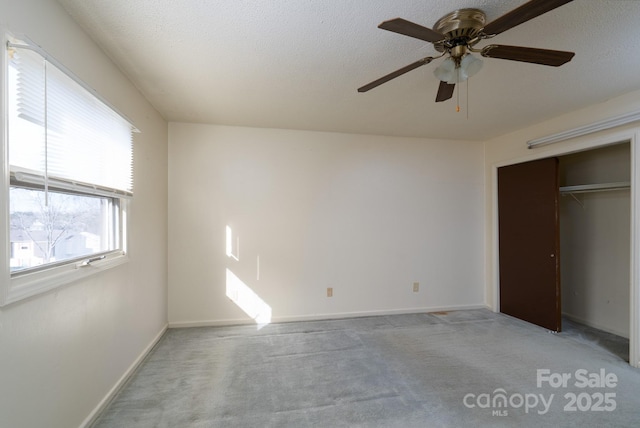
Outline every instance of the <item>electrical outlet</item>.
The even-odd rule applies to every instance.
[[[419,292],[419,282],[414,282],[413,285],[413,292]]]
[[[327,290],[327,297],[332,297],[333,295],[333,289],[332,287],[328,287]]]

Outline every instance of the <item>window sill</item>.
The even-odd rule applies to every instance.
[[[129,256],[120,251],[108,254],[103,260],[99,260],[83,265],[81,261],[69,263],[49,269],[17,275],[9,280],[9,286],[5,291],[4,296],[0,296],[0,306],[4,306],[54,289],[67,284],[89,277],[98,273],[129,262]]]

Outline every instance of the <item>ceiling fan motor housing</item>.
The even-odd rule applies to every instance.
[[[486,23],[486,14],[481,10],[473,8],[465,8],[450,13],[444,16],[437,21],[434,26],[434,30],[445,36],[445,41],[434,44],[436,51],[443,52],[459,46],[466,47],[468,42],[480,34]],[[459,52],[452,51],[452,55],[456,56],[456,52],[460,56],[464,55],[467,49],[458,49]]]

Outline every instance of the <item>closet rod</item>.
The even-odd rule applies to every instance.
[[[630,182],[613,182],[611,183],[604,183],[594,184],[578,185],[566,186],[560,187],[560,193],[585,193],[594,192],[609,191],[629,189],[630,187]]]

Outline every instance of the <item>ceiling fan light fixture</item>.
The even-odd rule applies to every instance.
[[[447,57],[434,71],[434,75],[440,80],[448,83],[452,80],[454,81],[450,83],[456,83],[457,75],[457,69],[456,64],[453,58]]]
[[[483,65],[483,61],[480,59],[470,54],[466,54],[460,61],[460,69],[466,76],[465,80],[479,72]]]
[[[459,64],[451,57],[446,58],[434,71],[434,75],[440,80],[450,84],[455,84],[466,81],[470,77],[474,75],[482,68],[483,62],[482,60],[470,54],[466,54],[459,62]]]

